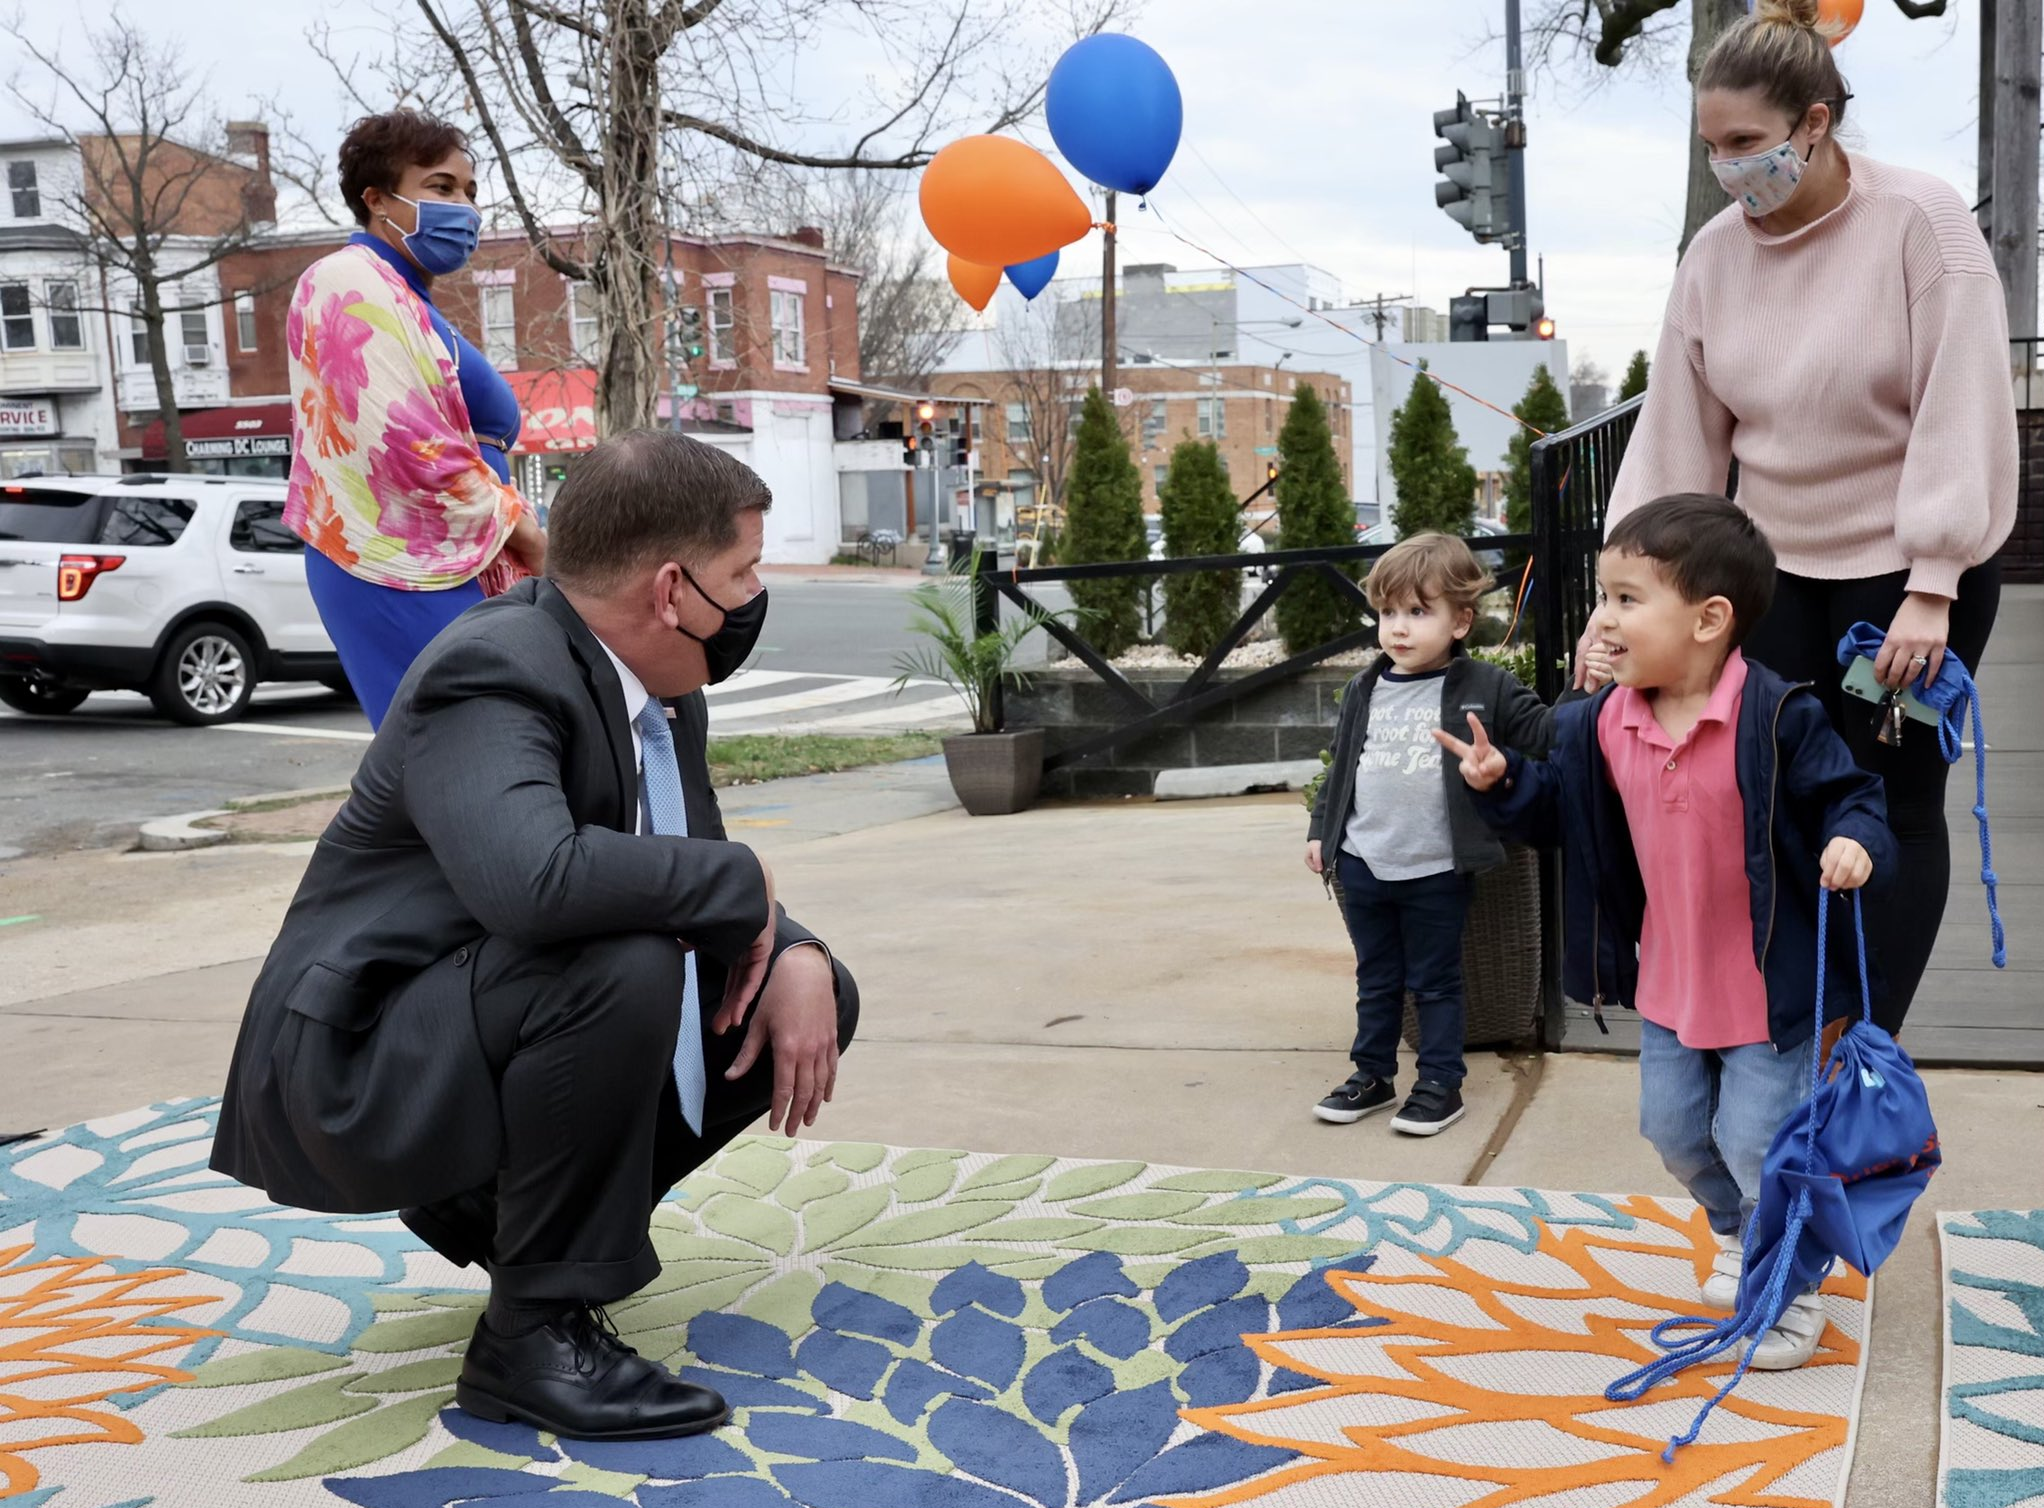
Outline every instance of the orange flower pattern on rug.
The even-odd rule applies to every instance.
[[[30,1491],[40,1478],[28,1454],[42,1448],[99,1442],[137,1445],[143,1432],[110,1401],[117,1396],[191,1378],[169,1361],[199,1340],[220,1332],[175,1322],[182,1312],[217,1301],[213,1296],[165,1289],[192,1276],[177,1268],[152,1268],[122,1274],[96,1257],[61,1257],[29,1262],[29,1245],[0,1248],[0,1499]]]
[[[1848,1448],[1859,1345],[1833,1324],[1799,1379],[1818,1369],[1837,1369],[1842,1407],[1834,1415],[1770,1404],[1772,1374],[1752,1373],[1715,1413],[1701,1438],[1664,1467],[1659,1452],[1734,1370],[1734,1360],[1692,1369],[1633,1404],[1605,1400],[1602,1386],[1661,1354],[1648,1334],[1656,1324],[1700,1307],[1679,1266],[1687,1264],[1700,1284],[1715,1247],[1701,1210],[1684,1220],[1649,1198],[1633,1198],[1616,1206],[1640,1222],[1630,1233],[1539,1226],[1538,1283],[1470,1264],[1475,1244],[1453,1257],[1385,1251],[1369,1272],[1328,1271],[1328,1283],[1355,1307],[1358,1324],[1243,1337],[1263,1361],[1317,1380],[1317,1386],[1235,1406],[1185,1411],[1187,1421],[1247,1443],[1291,1448],[1310,1460],[1214,1493],[1159,1499],[1165,1508],[1226,1508],[1246,1504],[1403,1501],[1503,1508],[1584,1492],[1615,1508],[1707,1503],[1733,1508],[1826,1508],[1833,1500],[1828,1483],[1816,1496],[1785,1481],[1822,1456]],[[1826,1296],[1863,1303],[1867,1281],[1848,1269],[1825,1284]]]

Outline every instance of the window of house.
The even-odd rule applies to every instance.
[[[774,359],[776,366],[802,366],[805,360],[803,293],[777,289],[771,292],[771,315]]]
[[[1154,484],[1157,491],[1161,493],[1167,482],[1169,468],[1165,465],[1156,465],[1154,469]]]
[[[714,287],[707,290],[711,360],[721,363],[733,363],[737,360],[735,333],[735,311],[733,290],[728,287]]]
[[[39,218],[41,213],[36,163],[29,161],[15,161],[7,164],[8,184],[11,196],[13,216],[18,219]]]
[[[238,348],[243,352],[255,352],[258,348],[258,332],[256,318],[255,298],[253,290],[237,290],[232,296],[236,319]]]
[[[1197,433],[1200,438],[1226,439],[1225,400],[1218,396],[1202,396],[1197,400],[1198,410]]]
[[[65,281],[46,283],[46,301],[51,345],[54,350],[84,350],[84,326],[78,310],[76,283]]]
[[[35,350],[36,342],[29,286],[25,283],[0,283],[0,349],[11,351]]]
[[[142,310],[138,307],[130,307],[130,353],[134,366],[147,366],[150,360],[148,345],[148,323]]]
[[[1031,413],[1025,403],[1012,402],[1006,404],[1004,412],[1007,440],[1010,447],[1015,448],[1030,447],[1034,442]]]
[[[507,284],[492,284],[480,287],[483,338],[482,348],[486,358],[500,370],[516,369],[517,360],[514,288]]]
[[[567,286],[571,347],[576,361],[593,365],[597,357],[599,340],[594,297],[584,293],[579,283],[570,280]]]
[[[188,350],[207,348],[210,344],[206,312],[204,308],[180,308],[178,311],[182,343]]]

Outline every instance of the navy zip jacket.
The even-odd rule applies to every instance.
[[[1892,884],[1897,858],[1880,781],[1857,766],[1814,694],[1750,660],[1737,723],[1735,762],[1745,813],[1745,865],[1751,893],[1751,945],[1767,988],[1771,1045],[1782,1052],[1812,1035],[1821,852],[1834,836],[1861,843],[1873,861],[1873,885]],[[1477,811],[1501,833],[1546,847],[1561,846],[1564,857],[1564,991],[1600,1010],[1609,1001],[1636,1008],[1639,948],[1645,907],[1644,887],[1623,806],[1609,780],[1597,733],[1598,721],[1613,687],[1593,697],[1556,707],[1551,754],[1541,761],[1507,750],[1508,773],[1490,792],[1471,792]],[[1858,969],[1851,926],[1831,926],[1827,1020],[1860,1012]]]

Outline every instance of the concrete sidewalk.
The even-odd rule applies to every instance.
[[[862,979],[863,1028],[817,1136],[1395,1180],[1496,1184],[1604,1192],[1679,1192],[1636,1133],[1634,1066],[1604,1055],[1473,1059],[1466,1121],[1432,1141],[1396,1137],[1381,1119],[1337,1128],[1313,1120],[1310,1105],[1346,1073],[1353,961],[1337,912],[1302,865],[1304,817],[1294,796],[1202,804],[1055,806],[1010,819],[971,820],[952,806],[937,762],[724,792],[734,836],[761,848],[792,911],[828,939]],[[304,862],[304,845],[248,845],[178,856],[78,855],[6,866],[7,911],[38,911],[41,921],[0,931],[0,1130],[59,1124],[176,1095],[217,1093],[247,988]],[[1930,1076],[1949,1160],[1878,1285],[1870,1379],[1850,1502],[1857,1508],[1920,1508],[1933,1500],[1941,1329],[1933,1208],[2044,1207],[2044,1173],[2033,1151],[2044,1128],[2044,1079],[1945,1071]]]

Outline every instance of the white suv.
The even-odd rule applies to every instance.
[[[24,712],[55,714],[72,711],[95,689],[144,690],[164,716],[193,726],[220,723],[240,717],[260,680],[316,680],[344,693],[347,684],[306,585],[302,543],[282,525],[286,487],[273,481],[181,475],[22,478],[0,484],[0,703]]]

